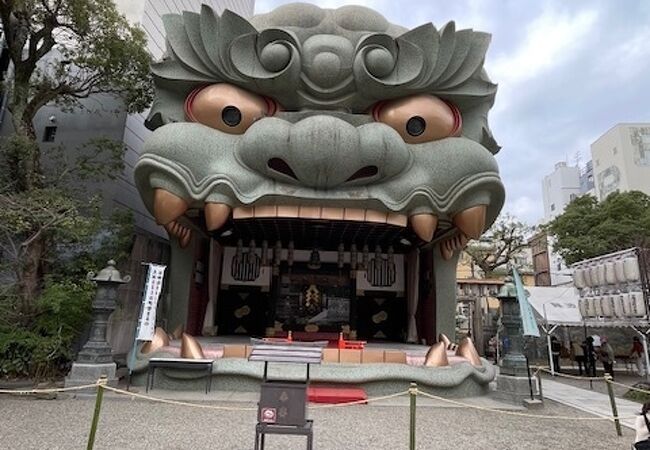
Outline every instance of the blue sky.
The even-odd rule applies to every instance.
[[[453,19],[458,28],[471,28],[492,33],[492,43],[486,59],[486,67],[492,80],[499,84],[497,99],[490,116],[491,127],[502,149],[497,156],[508,195],[505,210],[531,224],[537,223],[543,215],[541,184],[542,177],[551,172],[555,163],[565,160],[574,165],[577,155],[583,165],[590,157],[590,144],[617,122],[650,122],[650,0],[602,0],[580,1],[550,0],[436,0],[432,1],[394,0],[324,0],[310,2],[325,8],[334,8],[348,4],[358,4],[378,10],[391,22],[411,28],[430,21],[438,28]],[[256,0],[256,13],[266,12],[290,0]]]

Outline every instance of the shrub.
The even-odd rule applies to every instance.
[[[65,373],[73,356],[71,349],[72,344],[83,331],[89,321],[94,285],[88,282],[75,283],[68,281],[47,282],[36,304],[36,316],[31,327],[5,326],[0,330],[0,377],[19,377],[30,376],[38,379],[57,376]]]

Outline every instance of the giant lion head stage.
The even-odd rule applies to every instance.
[[[308,4],[293,4],[246,20],[227,10],[220,16],[204,5],[200,13],[164,16],[168,47],[166,57],[152,66],[157,95],[146,125],[155,132],[148,138],[135,171],[136,184],[148,209],[173,238],[171,323],[183,323],[190,332],[200,333],[207,302],[215,301],[220,333],[262,334],[270,329],[319,330],[352,329],[362,337],[433,342],[437,333],[455,333],[455,268],[459,252],[469,239],[476,238],[496,219],[505,199],[494,155],[499,149],[488,126],[487,115],[497,92],[482,66],[491,36],[470,30],[456,30],[452,22],[439,30],[429,23],[410,30],[391,24],[371,9],[353,6],[328,11]],[[212,283],[212,290],[197,288],[197,271],[202,272],[201,283]]]

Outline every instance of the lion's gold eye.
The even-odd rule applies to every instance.
[[[405,142],[413,144],[427,142],[460,135],[462,126],[462,119],[459,111],[455,106],[432,95],[417,95],[409,97],[382,102],[373,107],[373,116],[376,121],[384,123],[392,127],[401,135]]]
[[[224,83],[219,83],[196,89],[189,94],[185,102],[185,113],[189,120],[200,123],[230,134],[242,134],[257,120],[263,117],[273,115],[278,107],[273,100],[247,91],[236,86]]]

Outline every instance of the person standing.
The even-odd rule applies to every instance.
[[[551,336],[551,349],[553,365],[554,371],[560,373],[560,361],[561,345],[555,336]]]
[[[614,378],[613,366],[614,362],[614,353],[613,349],[609,343],[607,337],[601,337],[601,345],[599,355],[604,368],[604,372]]]
[[[636,373],[641,377],[645,376],[645,367],[643,355],[644,355],[644,348],[638,336],[634,336],[633,339],[632,348],[630,352],[630,357],[636,366]]]
[[[587,370],[585,364],[585,355],[583,347],[576,341],[571,343],[571,349],[572,355],[574,360],[578,366],[579,371],[579,375],[582,376],[583,374],[583,367],[586,373]]]
[[[498,353],[497,349],[498,341],[496,336],[492,336],[489,340],[488,343],[488,348],[489,356],[493,359],[495,364],[498,364]]]
[[[650,410],[650,402],[646,402],[642,407],[640,415],[636,418],[635,423],[635,432],[636,432],[634,448],[639,450],[644,449],[650,448],[650,442],[648,441],[650,438],[650,421],[647,416],[647,414]],[[638,443],[643,443],[640,445],[635,445]]]
[[[595,357],[594,340],[592,336],[588,336],[585,341],[585,349],[586,369],[587,375],[594,377],[596,376],[596,368]]]

